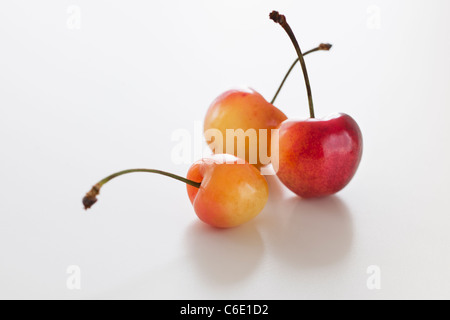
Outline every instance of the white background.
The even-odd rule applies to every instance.
[[[361,1],[239,1],[87,1],[21,1],[1,1],[0,17],[0,298],[168,298],[204,299],[403,298],[450,298],[450,170],[450,90],[450,44],[447,0]],[[356,119],[363,131],[365,147],[362,163],[352,183],[335,197],[305,202],[286,190],[274,177],[269,177],[270,201],[261,215],[244,227],[226,231],[212,229],[198,221],[182,184],[160,176],[132,175],[105,186],[98,204],[86,214],[80,200],[93,183],[116,170],[137,167],[159,168],[184,175],[190,164],[177,164],[172,161],[173,131],[187,129],[198,144],[203,138],[193,136],[212,100],[226,89],[249,84],[269,100],[295,57],[295,52],[285,32],[267,18],[273,8],[286,15],[304,51],[322,42],[334,43],[333,51],[317,53],[307,58],[318,117],[335,112],[346,112]],[[305,118],[309,115],[301,71],[297,67],[276,103],[289,117]],[[81,290],[68,290],[66,269],[72,264],[81,267]],[[381,267],[381,290],[367,289],[367,268],[373,265]],[[81,28],[77,29],[76,10],[80,10]]]

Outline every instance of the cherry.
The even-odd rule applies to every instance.
[[[256,217],[263,210],[268,198],[268,186],[266,180],[255,167],[247,163],[241,163],[238,158],[230,155],[216,155],[209,158],[205,158],[193,164],[189,170],[186,178],[163,171],[151,169],[132,169],[118,172],[107,177],[93,186],[83,199],[83,204],[86,210],[90,208],[97,202],[97,198],[103,186],[112,180],[123,175],[140,172],[145,173],[153,173],[167,176],[187,184],[187,193],[197,215],[202,221],[212,226],[220,228],[229,228],[238,226]]]
[[[315,119],[312,93],[306,65],[299,45],[292,30],[288,24],[284,15],[280,15],[276,10],[269,15],[271,19],[282,26],[289,36],[296,50],[302,69],[307,90],[310,113],[310,119],[293,121],[289,120],[283,122],[280,127],[279,136],[279,153],[272,155],[274,163],[278,163],[277,175],[287,187],[301,197],[306,198],[327,196],[338,192],[348,184],[356,172],[362,156],[363,144],[361,131],[355,120],[348,115],[341,113],[331,115],[322,119]]]

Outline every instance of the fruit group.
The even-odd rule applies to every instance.
[[[238,159],[230,155],[217,155],[209,159],[203,159],[193,164],[189,170],[187,175],[187,179],[201,182],[200,188],[196,188],[190,185],[186,185],[189,197],[197,215],[201,220],[210,225],[221,228],[226,228],[238,226],[250,220],[259,214],[266,204],[268,197],[268,186],[265,179],[254,166],[247,163],[243,164],[238,164]]]
[[[226,153],[231,154],[243,159],[259,168],[270,163],[271,149],[271,129],[277,129],[282,122],[287,119],[285,114],[264,99],[264,97],[253,89],[246,90],[231,90],[226,92],[221,95],[212,103],[207,112],[204,123],[204,129],[208,144],[216,155]],[[215,131],[219,134],[221,141],[219,141]],[[259,130],[265,130],[265,134],[261,136],[262,131]],[[215,137],[211,139],[209,132]]]
[[[350,182],[356,171],[361,159],[363,147],[362,135],[359,127],[352,117],[345,114],[337,114],[321,119],[309,119],[302,121],[296,121],[290,120],[283,122],[280,128],[279,154],[274,154],[274,162],[279,164],[277,175],[282,182],[292,191],[303,198],[321,197],[333,194],[341,190]]]
[[[262,95],[252,89],[227,91],[221,95],[212,103],[207,112],[204,123],[204,134],[209,146],[215,154],[210,158],[203,159],[191,165],[186,178],[163,171],[152,169],[129,169],[112,174],[95,184],[82,200],[86,210],[95,204],[103,186],[112,180],[123,175],[140,172],[164,175],[180,181],[186,184],[188,196],[199,219],[209,225],[219,228],[232,228],[248,222],[259,214],[265,206],[268,199],[268,184],[258,169],[272,162],[277,175],[288,188],[303,198],[319,197],[334,194],[346,186],[355,174],[361,159],[363,146],[361,130],[353,118],[345,114],[336,114],[323,119],[315,119],[311,88],[303,55],[296,39],[284,16],[275,11],[270,14],[270,18],[283,27],[294,44],[303,73],[306,85],[311,119],[297,121],[287,120],[287,116],[273,105],[278,94],[297,61],[292,65],[271,102],[267,102]],[[322,44],[304,54],[332,48],[330,44]],[[273,137],[279,137],[279,144],[271,146]],[[273,130],[277,130],[277,134],[272,136]]]

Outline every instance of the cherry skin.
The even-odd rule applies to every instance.
[[[322,119],[310,119],[299,121],[290,120],[283,122],[280,128],[279,153],[272,156],[279,158],[273,162],[279,164],[277,175],[284,185],[302,198],[308,198],[328,196],[341,190],[350,182],[358,168],[362,156],[363,144],[361,131],[357,123],[347,114],[336,114]]]
[[[268,199],[268,186],[266,180],[254,166],[247,163],[238,164],[238,158],[230,155],[217,155],[209,159],[203,159],[193,164],[189,170],[187,175],[187,179],[201,182],[200,189],[187,184],[187,191],[191,202],[198,217],[204,222],[212,226],[220,228],[228,228],[235,227],[247,222],[257,216],[263,209]]]
[[[209,139],[208,143],[214,154],[228,153],[226,149],[227,143],[227,129],[248,131],[246,130],[253,129],[256,135],[257,149],[256,147],[257,155],[251,157],[250,150],[250,140],[246,139],[242,144],[238,141],[234,145],[234,151],[229,153],[243,158],[245,154],[245,160],[259,168],[270,163],[270,160],[266,164],[260,156],[260,130],[265,128],[267,135],[267,150],[263,150],[265,155],[270,158],[271,154],[271,130],[278,128],[283,121],[287,119],[286,115],[274,106],[265,100],[264,97],[253,89],[247,90],[231,90],[224,93],[217,98],[210,106],[205,117],[204,124],[204,129],[206,137],[209,130],[218,130],[223,138],[223,143],[216,149],[218,145],[216,139]]]

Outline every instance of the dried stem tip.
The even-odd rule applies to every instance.
[[[284,15],[280,15],[278,11],[274,11],[270,13],[270,19],[277,23],[282,24],[286,23],[286,19]]]
[[[329,51],[332,47],[332,44],[326,43],[328,44],[321,43],[319,46],[319,50]]]
[[[86,195],[83,199],[83,203],[85,210],[87,210],[91,208],[97,201],[97,196],[99,195],[101,186],[99,185],[101,184],[97,184],[92,187],[92,188]]]

